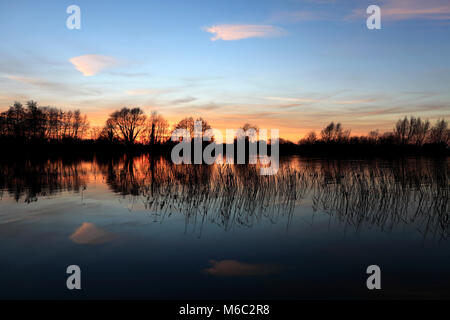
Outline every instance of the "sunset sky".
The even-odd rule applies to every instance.
[[[331,121],[338,121],[355,134],[365,134],[372,129],[391,130],[394,122],[404,115],[415,115],[432,120],[450,116],[450,0],[395,0],[373,1],[327,0],[298,0],[156,1],[132,0],[126,1],[72,0],[68,1],[0,0],[0,111],[4,111],[16,100],[24,102],[32,98],[40,104],[70,109],[78,108],[87,115],[92,126],[101,125],[113,110],[126,106],[137,106],[148,112],[156,110],[173,123],[186,116],[203,117],[218,129],[237,128],[247,122],[266,128],[279,128],[281,137],[296,140],[311,130],[319,130]],[[366,8],[372,4],[380,5],[382,12],[382,30],[368,30],[366,26]],[[66,29],[66,8],[73,3],[81,7],[81,30]]]

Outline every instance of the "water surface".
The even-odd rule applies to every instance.
[[[338,160],[289,157],[282,159],[278,175],[260,176],[256,167],[251,165],[177,166],[160,157],[122,155],[115,157],[96,157],[84,159],[2,160],[0,166],[0,298],[63,298],[246,299],[351,298],[450,298],[450,225],[449,194],[450,162],[446,159],[415,158],[391,160]],[[366,267],[373,264],[380,265],[382,273],[382,290],[375,292],[366,289]],[[74,263],[82,269],[82,291],[66,290],[66,268]]]

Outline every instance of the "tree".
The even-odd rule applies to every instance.
[[[169,124],[167,120],[155,111],[152,112],[147,124],[147,128],[146,131],[151,145],[163,143],[166,139],[168,134]]]
[[[36,101],[31,100],[26,103],[26,109],[20,102],[16,102],[7,111],[2,113],[0,117],[0,133],[3,137],[7,137],[13,139],[25,141],[36,140],[59,140],[63,138],[82,139],[89,126],[86,115],[82,115],[79,110],[65,112],[59,109],[48,107],[39,107]]]
[[[321,132],[321,137],[323,141],[327,142],[331,142],[333,138],[333,134],[335,129],[335,125],[334,122],[331,122],[329,125],[324,128]]]
[[[380,137],[379,130],[373,130],[369,132],[368,137],[368,141],[372,143],[377,143]]]
[[[430,124],[428,120],[422,121],[420,117],[416,118],[412,117],[409,119],[406,117],[403,119],[398,120],[394,128],[394,134],[397,141],[401,144],[411,144],[422,145],[426,140],[429,134]]]
[[[310,131],[306,136],[306,137],[299,141],[301,142],[298,143],[305,144],[314,144],[317,140],[317,136],[315,132],[316,131]]]
[[[5,111],[0,114],[0,137],[6,137],[8,133],[7,118]]]
[[[108,119],[105,124],[100,133],[98,138],[102,140],[105,140],[109,142],[113,142],[116,139],[117,135],[116,131],[116,127],[113,120],[112,119]]]
[[[410,122],[406,116],[405,117],[404,119],[399,119],[396,124],[394,128],[394,135],[399,144],[408,144],[411,140],[413,134],[413,130]]]
[[[245,133],[248,130],[252,129],[256,131],[257,133],[259,130],[258,126],[249,124],[250,123],[245,123],[242,128]]]
[[[91,141],[92,140],[96,140],[100,139],[102,131],[102,128],[97,126],[93,127],[91,127],[89,131]]]
[[[348,141],[350,134],[350,130],[346,130],[344,131],[341,124],[339,122],[335,125],[332,121],[329,125],[324,128],[321,132],[321,137],[324,142],[343,142]]]
[[[410,123],[412,134],[412,139],[411,143],[415,143],[417,145],[423,145],[428,135],[430,127],[430,123],[428,120],[424,121],[422,121],[420,117],[416,118],[411,116]]]
[[[207,130],[211,129],[211,127],[206,120],[205,120],[200,117],[195,120],[191,117],[186,117],[179,122],[175,125],[174,130],[179,129],[187,129],[193,139],[194,135],[195,121],[199,121],[202,122],[202,134],[204,134]]]
[[[448,127],[448,121],[447,121],[443,119],[439,119],[433,127],[431,128],[429,138],[429,142],[435,144],[444,144],[449,145],[450,143],[450,130]]]
[[[140,108],[123,108],[119,111],[116,111],[110,115],[109,122],[110,120],[110,125],[114,128],[114,132],[128,145],[133,145],[140,134],[144,128],[146,117],[143,112]]]
[[[25,134],[24,131],[25,127],[24,123],[25,117],[25,111],[21,103],[16,101],[10,108],[7,112],[7,120],[9,135],[17,139],[23,138]]]
[[[25,120],[25,124],[24,122],[26,134],[27,139],[32,139],[43,138],[45,134],[46,119],[42,109],[38,107],[37,102],[31,100],[27,102],[27,106]]]

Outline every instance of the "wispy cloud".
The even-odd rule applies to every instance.
[[[318,10],[300,10],[296,11],[281,11],[274,14],[271,16],[270,21],[274,22],[289,23],[324,20],[337,20],[337,14],[332,11]]]
[[[112,67],[118,64],[118,60],[112,57],[92,54],[90,55],[85,55],[72,58],[69,60],[75,67],[79,71],[85,76],[93,76],[99,73],[104,70]]]
[[[381,9],[382,19],[394,21],[415,19],[428,20],[450,20],[450,2],[447,0],[429,0],[425,1],[421,0],[386,0],[380,4]],[[352,14],[348,17],[349,19],[362,17],[366,15],[365,9],[360,8],[353,10]]]
[[[170,90],[164,89],[143,88],[136,88],[138,89],[133,89],[127,90],[124,92],[128,95],[134,96],[153,95],[157,95],[166,93],[170,92]]]
[[[342,105],[349,105],[358,104],[374,102],[377,101],[374,99],[357,99],[353,100],[346,100],[334,101],[335,104]]]
[[[88,244],[101,244],[109,242],[115,238],[115,235],[91,223],[87,223],[85,222],[78,228],[76,230],[70,237],[71,240],[76,243],[85,245]]]
[[[367,99],[359,99],[337,100],[332,100],[325,98],[316,99],[308,98],[304,98],[284,97],[264,97],[265,99],[273,101],[289,102],[301,104],[312,103],[317,103],[319,102],[335,104],[340,105],[347,105],[360,104],[374,102],[378,100],[373,98]]]
[[[189,96],[188,97],[172,100],[171,103],[176,104],[184,104],[192,102],[196,100],[197,100],[197,98]]]
[[[87,88],[79,85],[77,86],[72,85],[69,83],[58,82],[54,82],[39,78],[23,76],[15,75],[7,75],[6,78],[29,86],[37,88],[39,93],[52,93],[57,92],[60,94],[64,94],[66,99],[70,95],[94,95],[96,96],[102,93],[102,90],[91,87]],[[20,90],[22,90],[23,85],[21,85]]]
[[[450,20],[450,2],[446,0],[382,0],[378,4],[381,9],[382,19],[393,21],[416,19],[429,20]],[[352,21],[358,19],[367,19],[366,6],[358,4],[358,7],[346,12],[336,7],[337,1],[308,1],[317,6],[306,9],[289,11],[282,11],[274,13],[269,21],[283,23],[290,22],[321,21],[325,20],[334,21]]]
[[[211,260],[212,267],[204,270],[211,275],[222,276],[258,276],[271,274],[277,272],[278,268],[272,265],[262,264],[250,264],[241,262],[234,260],[220,260],[222,261]]]
[[[212,41],[221,40],[230,41],[234,40],[238,40],[250,38],[263,38],[278,37],[286,34],[286,31],[282,28],[270,25],[252,25],[230,24],[220,24],[222,25],[217,25],[206,28],[206,31],[214,35],[211,39]]]
[[[401,20],[415,18],[437,20],[446,20],[450,19],[450,2],[447,0],[429,0],[425,1],[421,0],[389,0],[382,8],[382,15],[390,19],[397,20]]]
[[[54,87],[52,88],[58,87],[58,84],[39,79],[27,77],[12,75],[8,75],[7,78],[12,80],[20,82],[26,84],[30,84],[35,86],[44,87]]]
[[[283,97],[264,97],[265,99],[275,101],[292,102],[305,103],[318,102],[322,100],[318,99],[315,99],[301,98]]]

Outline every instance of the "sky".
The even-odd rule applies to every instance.
[[[450,116],[450,0],[444,0],[358,0],[215,0],[201,1],[163,0],[159,1],[47,0],[0,0],[0,111],[4,111],[16,101],[24,102],[33,99],[43,106],[49,105],[66,109],[79,109],[88,115],[91,126],[101,126],[113,110],[125,107],[141,107],[147,114],[156,110],[173,124],[187,116],[203,117],[215,128],[222,130],[239,128],[246,122],[268,129],[279,129],[281,137],[296,141],[311,130],[319,131],[331,121],[340,122],[354,134],[365,134],[372,130],[391,131],[395,121],[401,117],[415,115],[432,121]],[[381,30],[369,30],[366,25],[368,5],[378,5],[381,9]],[[66,9],[71,5],[78,5],[81,11],[81,29],[68,30]]]

